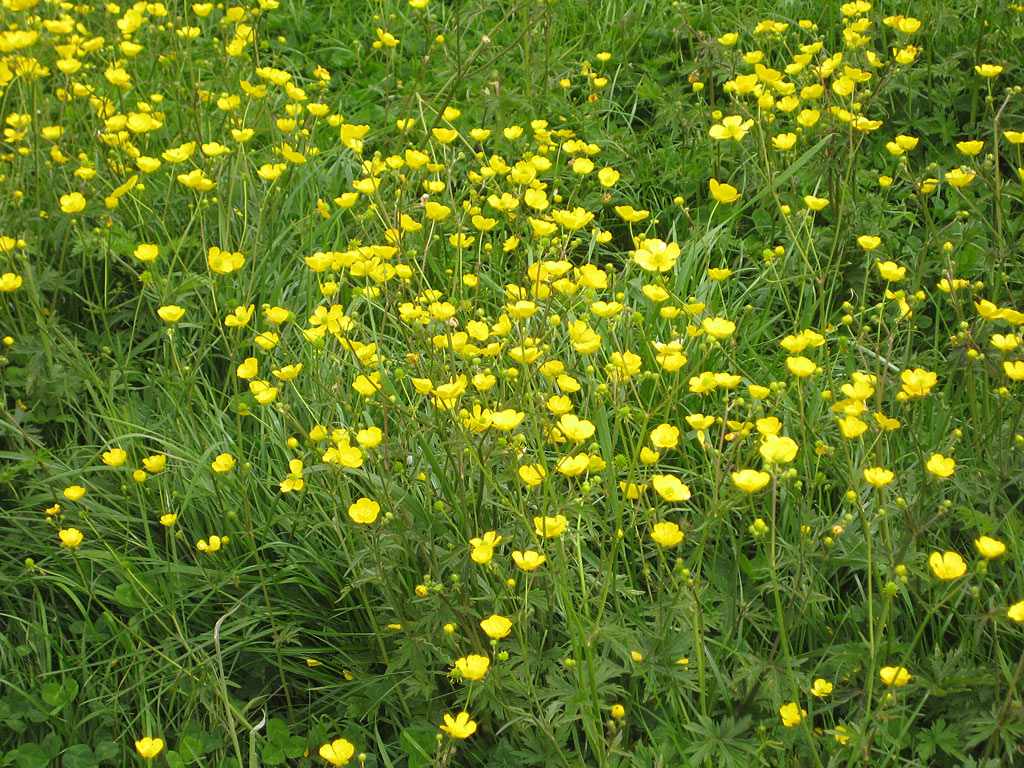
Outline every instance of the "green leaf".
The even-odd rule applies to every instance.
[[[40,745],[33,743],[27,743],[22,745],[12,753],[14,756],[14,764],[20,768],[47,768],[50,763],[50,757]]]
[[[186,764],[180,755],[175,750],[168,750],[166,753],[166,761],[169,768],[185,768]]]
[[[77,744],[69,747],[64,753],[62,757],[62,764],[64,768],[98,768],[99,763],[92,748],[86,744]]]
[[[262,758],[265,765],[273,766],[283,764],[286,759],[284,751],[275,743],[271,742],[264,745],[261,751]]]
[[[204,756],[204,748],[202,739],[194,736],[184,736],[178,740],[178,752],[182,759],[186,763],[191,763],[199,761]]]
[[[433,762],[433,751],[436,741],[434,735],[421,731],[415,731],[411,729],[404,729],[399,737],[399,744],[408,756],[408,768],[425,768]]]
[[[60,683],[53,681],[44,684],[41,691],[43,700],[52,708],[51,715],[56,714],[68,704],[76,697],[79,690],[79,685],[75,679],[68,679],[67,681]]]
[[[98,742],[95,746],[94,751],[97,761],[101,762],[105,762],[114,760],[120,752],[120,748],[118,744],[111,740],[104,740]]]

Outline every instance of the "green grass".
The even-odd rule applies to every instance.
[[[78,6],[3,0],[0,54],[0,338],[0,766],[308,766],[347,762],[378,766],[1010,766],[1021,762],[1024,592],[1022,344],[1024,161],[1020,8],[923,2],[901,29],[890,8],[826,4],[479,2],[288,3],[241,6]],[[455,662],[473,654],[489,659],[480,680],[461,679]],[[463,711],[477,727],[465,740],[438,728]],[[738,141],[711,137],[732,115],[750,123]],[[508,636],[492,639],[481,622],[495,613],[512,621]],[[192,190],[177,177],[199,169],[215,187]],[[211,247],[243,255],[230,270],[210,260]],[[513,551],[544,555],[535,571],[515,566]],[[757,491],[733,478],[743,468],[765,473]],[[734,203],[713,197],[711,179],[737,188]],[[60,202],[74,191],[86,200],[81,211]],[[989,79],[975,65],[1004,67]],[[805,195],[829,201],[815,213]],[[176,322],[156,310],[182,307]]]

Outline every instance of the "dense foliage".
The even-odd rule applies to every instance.
[[[541,766],[1012,765],[1024,760],[1024,491],[1024,116],[1021,6],[923,4],[910,16],[868,2],[771,4],[397,0],[358,3],[100,4],[1,0],[0,116],[0,766],[199,765]]]

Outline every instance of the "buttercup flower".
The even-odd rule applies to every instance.
[[[730,204],[741,198],[741,194],[734,186],[727,184],[719,183],[716,179],[712,178],[709,182],[709,186],[710,192],[713,198],[722,204]]]
[[[516,566],[525,571],[533,571],[546,561],[546,555],[530,550],[525,551],[512,551],[512,558]]]
[[[354,745],[343,738],[339,738],[329,743],[323,744],[319,749],[318,755],[329,763],[334,766],[341,766],[347,764],[354,753]]]
[[[813,682],[811,690],[812,695],[818,698],[824,698],[831,694],[834,688],[833,684],[820,677]]]
[[[456,660],[455,666],[464,679],[475,681],[479,680],[484,677],[489,667],[490,659],[486,656],[472,654]]]
[[[559,514],[553,517],[534,517],[533,520],[536,535],[545,538],[554,538],[559,536],[563,533],[567,526],[567,520],[563,515]]]
[[[863,469],[863,475],[866,481],[875,487],[880,488],[892,482],[895,477],[895,473],[890,470],[880,467],[873,467]]]
[[[953,458],[946,457],[941,454],[936,453],[931,455],[926,465],[927,471],[941,478],[947,478],[953,475],[956,463]]]
[[[71,501],[78,501],[85,495],[86,491],[84,487],[77,485],[73,485],[64,489],[63,494],[65,497]]]
[[[790,702],[780,707],[779,712],[781,716],[784,727],[793,727],[801,722],[807,714],[806,710],[800,708],[797,702]]]
[[[493,556],[494,548],[503,538],[494,531],[487,531],[482,537],[474,538],[469,541],[472,548],[471,559],[478,564],[485,564],[491,560]]]
[[[139,755],[145,759],[153,759],[163,750],[164,746],[163,740],[159,738],[145,737],[135,742],[135,747]]]
[[[211,463],[211,467],[214,472],[223,473],[229,472],[235,465],[236,461],[230,453],[221,453]]]
[[[902,667],[885,666],[879,670],[879,677],[884,684],[895,687],[901,687],[907,684],[912,677],[906,668]]]
[[[461,739],[467,738],[477,731],[477,724],[470,717],[468,713],[463,711],[453,718],[450,714],[444,714],[444,724],[440,726],[441,730],[447,733],[454,738]]]
[[[509,635],[512,627],[512,621],[501,615],[494,614],[480,622],[481,627],[487,635],[493,639],[501,639]]]
[[[1009,607],[1007,611],[1007,616],[1012,620],[1016,622],[1024,622],[1024,600],[1016,603]]]
[[[104,464],[111,467],[119,467],[123,465],[126,460],[127,456],[126,452],[122,449],[116,448],[103,453],[101,458]]]
[[[683,540],[684,535],[677,524],[673,522],[661,522],[655,524],[650,535],[652,540],[661,546],[666,548],[678,545]]]
[[[73,528],[63,529],[58,532],[62,547],[73,549],[80,545],[84,537],[80,530]]]
[[[361,524],[372,524],[377,518],[380,511],[380,505],[376,502],[367,498],[363,497],[350,505],[348,511],[350,518],[355,522]]]
[[[993,559],[1005,553],[1006,549],[1006,545],[1002,542],[988,536],[980,536],[974,543],[979,553],[986,559]]]
[[[948,551],[944,553],[934,552],[929,556],[929,566],[937,578],[944,580],[953,580],[959,578],[965,574],[967,569],[967,565],[963,559],[958,553],[952,551]]]
[[[771,481],[771,476],[769,473],[751,469],[744,469],[731,474],[732,482],[742,491],[748,493],[752,493],[762,489]]]

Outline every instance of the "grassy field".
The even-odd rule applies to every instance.
[[[105,4],[0,0],[0,767],[365,765],[369,767],[1016,766],[1024,756],[1024,6],[923,1],[909,10],[890,3],[465,0]]]

